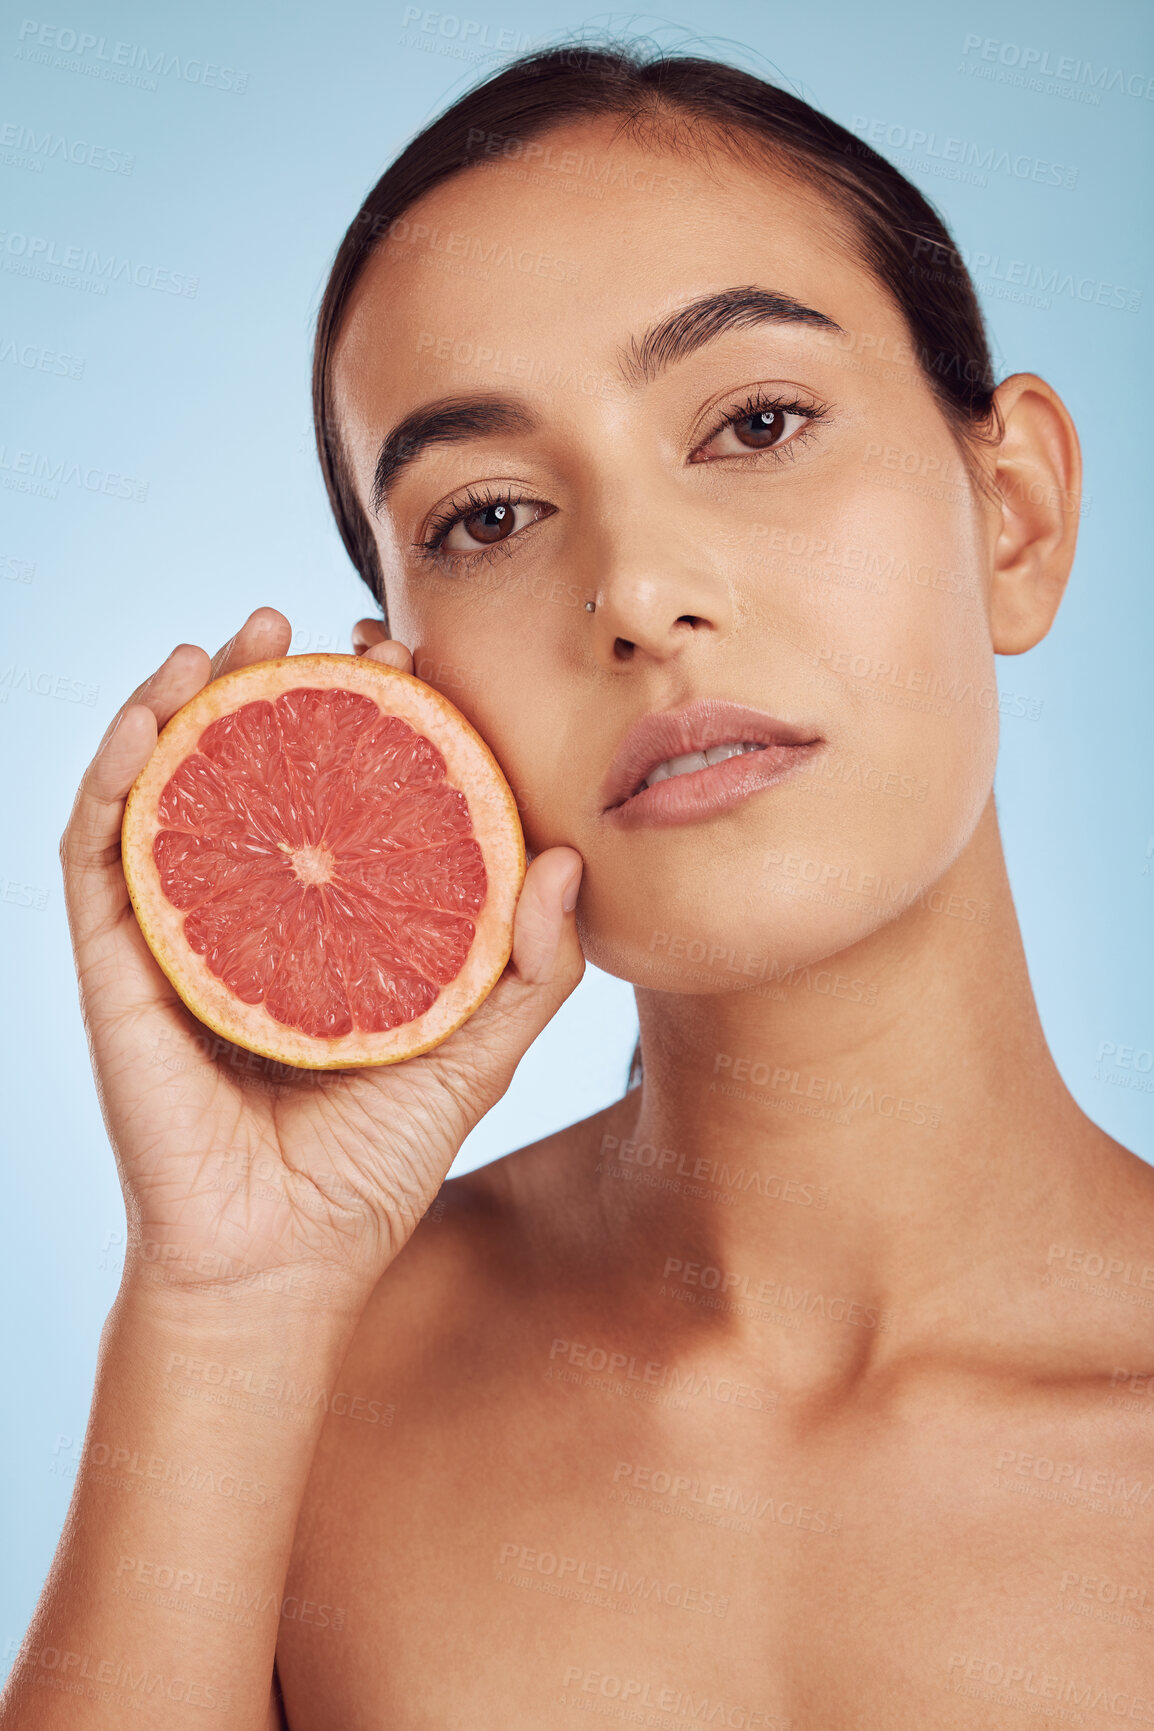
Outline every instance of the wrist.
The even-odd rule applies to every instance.
[[[364,1389],[346,1390],[340,1374],[361,1312],[352,1307],[338,1311],[285,1303],[275,1292],[222,1301],[183,1292],[124,1284],[110,1312],[102,1338],[97,1384],[102,1426],[98,1439],[113,1449],[113,1457],[159,1451],[183,1457],[190,1450],[233,1467],[255,1447],[264,1452],[274,1444],[282,1469],[303,1449],[307,1456],[328,1410],[343,1412]],[[357,1416],[371,1409],[364,1399],[355,1406]],[[384,1416],[379,1400],[373,1418]]]
[[[340,1276],[331,1269],[307,1267],[261,1270],[220,1279],[211,1272],[212,1257],[206,1257],[203,1269],[187,1264],[178,1270],[137,1258],[126,1259],[121,1284],[109,1318],[110,1324],[132,1321],[208,1341],[260,1336],[272,1342],[321,1340],[351,1336],[371,1294],[374,1284]]]

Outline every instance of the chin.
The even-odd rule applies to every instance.
[[[775,825],[778,835],[752,848],[709,849],[705,861],[670,852],[660,865],[652,853],[626,872],[619,858],[599,871],[589,862],[578,911],[578,929],[586,958],[603,971],[639,987],[705,995],[741,989],[772,998],[769,987],[853,949],[907,913],[925,909],[978,917],[967,905],[975,889],[970,871],[956,869],[972,838],[987,797],[975,777],[964,798],[894,812],[882,831],[872,810],[853,813],[865,822],[845,824],[846,811],[829,810],[793,825]]]
[[[577,923],[585,956],[594,966],[639,988],[705,995],[742,990],[773,1000],[782,981],[855,947],[901,910],[840,892],[835,887],[784,879],[764,884],[756,905],[751,905],[748,892],[727,902],[721,893],[703,905],[700,896],[655,895],[642,905],[603,907],[595,893],[583,897]]]

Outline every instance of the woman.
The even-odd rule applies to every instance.
[[[0,1718],[4,1727],[138,1724],[321,1727],[570,1726],[582,1710],[658,1726],[1003,1726],[1017,1710],[1154,1720],[1151,1425],[1152,1173],[1080,1113],[1050,1059],[1030,990],[991,799],[999,713],[993,656],[1029,650],[1051,624],[1073,559],[1080,481],[1078,439],[1055,391],[1028,373],[994,384],[973,289],[935,213],[883,159],[796,99],[713,62],[562,48],[520,60],[461,100],[406,149],[366,201],[339,253],[319,320],[315,385],[319,450],[343,538],[383,611],[355,629],[358,653],[428,671],[488,739],[518,795],[533,858],[518,908],[512,965],[482,1009],[440,1048],[394,1069],[272,1082],[227,1051],[211,1064],[134,926],[116,858],[122,802],[165,720],[213,675],[289,649],[290,622],[265,607],[214,657],[182,644],[121,711],[85,778],[63,848],[80,976],[101,1097],[125,1188],[132,1243],[108,1326],[74,1508]],[[641,1082],[603,1112],[440,1189],[457,1149],[581,975],[583,953],[638,989]]]

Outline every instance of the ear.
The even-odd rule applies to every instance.
[[[1073,561],[1081,500],[1081,451],[1072,419],[1054,389],[1034,374],[1014,374],[1000,385],[994,395],[1005,431],[992,456],[996,503],[990,601],[991,644],[997,654],[1018,655],[1038,644],[1052,626]]]

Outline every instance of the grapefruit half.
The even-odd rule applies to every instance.
[[[134,910],[150,950],[186,1005],[206,1026],[245,1049],[300,1068],[335,1069],[394,1063],[430,1049],[466,1020],[494,987],[511,954],[513,917],[525,870],[525,848],[514,797],[487,745],[455,707],[429,685],[379,662],[338,654],[310,654],[252,664],[209,684],[170,720],[128,797],[122,828],[123,869]]]

